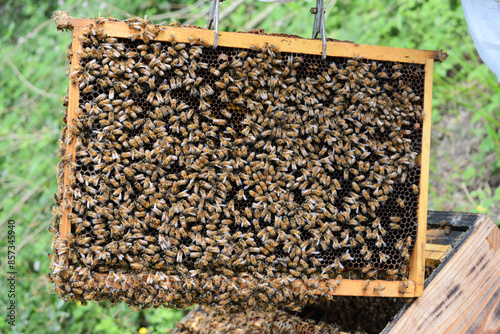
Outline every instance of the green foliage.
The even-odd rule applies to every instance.
[[[168,312],[158,312],[152,313],[147,317],[148,323],[147,327],[149,332],[154,333],[162,332],[165,328],[172,327],[174,323],[184,316],[185,311],[175,309]]]
[[[151,332],[163,331],[183,316],[182,311],[161,309],[135,312],[120,304],[116,305],[91,303],[87,306],[65,303],[54,294],[47,278],[51,235],[46,231],[52,220],[53,195],[56,191],[57,142],[62,125],[63,108],[60,100],[68,88],[65,59],[66,46],[71,40],[70,33],[57,32],[50,17],[55,10],[61,9],[76,17],[111,16],[124,19],[129,15],[147,16],[159,23],[168,24],[175,20],[185,23],[205,26],[208,1],[201,5],[194,0],[180,0],[176,3],[147,0],[117,1],[78,0],[58,1],[8,0],[0,3],[0,88],[0,193],[0,255],[3,260],[6,256],[5,225],[8,219],[16,220],[18,278],[16,291],[17,317],[15,332],[24,333],[134,333],[144,326]],[[442,158],[434,150],[431,162],[430,208],[487,212],[496,220],[500,222],[500,87],[493,74],[480,60],[468,32],[459,1],[402,1],[382,1],[341,0],[326,2],[328,37],[366,44],[448,51],[449,57],[443,64],[435,64],[433,112],[433,150],[441,144],[443,136],[452,137],[456,145],[466,144],[465,135],[479,142],[464,165],[456,163],[455,157],[445,155],[445,162],[452,166],[452,173],[442,175]],[[305,37],[311,36],[313,17],[308,11],[316,2],[301,0],[284,5],[264,3],[253,0],[232,0],[221,3],[221,30],[230,31],[253,29],[260,26],[269,32],[296,34]],[[470,127],[454,127],[463,115],[471,118]],[[0,320],[0,332],[12,331],[2,316]],[[0,304],[7,304],[6,294],[0,294]],[[1,279],[0,290],[4,291],[6,281]],[[7,271],[2,260],[0,267],[2,274]]]

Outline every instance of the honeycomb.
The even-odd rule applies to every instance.
[[[163,28],[138,18],[124,21],[138,33],[127,38],[108,37],[101,27],[103,19],[95,20],[80,38],[79,61],[68,75],[79,87],[79,106],[71,124],[64,128],[60,142],[59,189],[56,198],[52,268],[57,293],[69,300],[123,300],[133,307],[184,306],[199,303],[235,310],[258,305],[269,308],[284,305],[292,309],[317,300],[312,292],[299,297],[279,291],[272,281],[291,286],[296,279],[311,282],[334,278],[407,279],[410,254],[416,238],[420,175],[418,159],[422,145],[424,65],[355,58],[328,57],[324,62],[319,55],[280,52],[273,44],[246,49],[223,47],[215,49],[200,39],[191,38],[189,43],[153,40]],[[61,215],[68,216],[72,230],[67,237],[58,233]],[[89,279],[97,291],[81,289],[81,281]],[[63,181],[63,166],[69,167],[69,184],[65,187]],[[123,272],[144,278],[125,283]],[[66,144],[75,143],[76,155],[66,154]],[[173,291],[160,293],[160,286],[167,286]],[[112,288],[112,282],[123,285],[121,289]],[[151,292],[151,281],[160,282]],[[125,286],[138,291],[125,293]],[[61,274],[71,268],[73,275]]]

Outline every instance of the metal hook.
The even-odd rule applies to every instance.
[[[311,8],[310,12],[315,15],[313,27],[313,31],[312,38],[317,38],[318,34],[321,34],[322,40],[322,59],[325,60],[326,58],[326,39],[325,16],[325,12],[323,0],[316,0],[316,7]]]
[[[213,23],[215,22],[214,33],[214,41],[213,48],[216,49],[217,47],[218,42],[219,26],[219,0],[211,0],[210,4],[209,13],[209,18],[207,26],[208,29],[211,29]]]

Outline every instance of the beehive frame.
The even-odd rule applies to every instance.
[[[417,237],[410,257],[409,276],[406,287],[402,293],[401,289],[402,281],[392,281],[378,280],[371,284],[382,286],[385,289],[364,289],[365,280],[356,280],[344,279],[331,295],[360,296],[411,297],[417,297],[423,295],[424,279],[424,256],[427,210],[431,116],[432,81],[434,60],[442,60],[443,53],[436,51],[425,51],[363,45],[351,43],[327,42],[327,56],[352,58],[358,56],[374,60],[421,64],[425,66],[422,141],[422,148],[419,160],[421,166]],[[280,52],[291,52],[315,55],[321,55],[322,45],[320,40],[313,40],[242,33],[232,33],[220,32],[219,37],[218,47],[249,48],[255,45],[259,46],[267,43],[277,46]],[[181,27],[165,27],[164,31],[159,32],[153,41],[170,41],[172,34],[178,42],[188,43],[190,37],[195,36],[206,41],[212,41],[215,33],[209,30]],[[79,62],[78,51],[82,50],[82,44],[79,38],[87,27],[96,21],[87,19],[66,18],[57,25],[73,30],[71,73]],[[127,38],[135,33],[127,23],[115,21],[104,21],[101,26],[109,37]],[[69,91],[69,101],[67,115],[67,126],[73,125],[73,119],[79,106],[79,84],[70,82]],[[62,213],[60,228],[60,234],[64,237],[72,230],[67,214],[72,210],[64,208]],[[75,140],[66,143],[66,154],[72,154],[73,163],[75,158]],[[64,177],[64,189],[70,185],[70,170],[66,163]],[[294,285],[295,290],[305,288],[299,279]],[[72,202],[72,197],[66,194],[68,202]],[[130,279],[133,283],[135,275],[131,275]],[[321,282],[320,287],[325,286],[326,282]]]

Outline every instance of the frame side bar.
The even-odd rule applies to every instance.
[[[60,228],[60,233],[63,238],[67,237],[68,232],[71,232],[71,225],[67,214],[72,212],[72,202],[73,198],[70,193],[66,190],[70,185],[69,176],[75,172],[70,167],[69,163],[66,162],[64,168],[64,176],[63,203],[67,202],[71,207],[67,209],[63,206]],[[69,98],[66,118],[67,122],[67,128],[66,132],[67,136],[70,128],[73,124],[73,118],[76,117],[76,112],[79,105],[79,89],[77,81],[74,84],[70,78],[69,87]],[[70,75],[79,63],[80,57],[76,52],[82,50],[82,44],[78,37],[82,34],[83,27],[75,27],[72,36],[72,57],[70,71]],[[74,164],[76,151],[76,141],[74,136],[71,136],[71,140],[65,143],[66,147],[66,154],[71,154],[70,164]]]
[[[424,287],[425,275],[425,249],[426,239],[427,217],[428,190],[429,176],[430,150],[431,124],[432,98],[433,63],[433,59],[427,59],[425,66],[424,97],[422,140],[421,165],[420,188],[418,214],[418,226],[416,243],[411,256],[410,265],[410,271],[409,278],[416,283],[415,296],[422,296]]]

